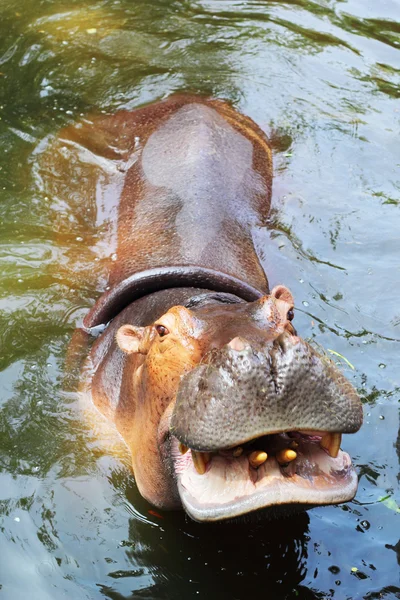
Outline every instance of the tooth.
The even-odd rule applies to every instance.
[[[297,441],[294,440],[290,442],[289,447],[290,448],[293,450],[296,450],[298,448],[299,444]]]
[[[202,475],[206,472],[206,468],[208,463],[211,459],[211,455],[209,453],[197,452],[193,450],[191,450],[191,454],[193,462],[197,472],[201,475]]]
[[[297,455],[297,454],[294,450],[289,448],[285,448],[276,454],[276,458],[277,462],[281,465],[286,464],[296,459]]]
[[[331,457],[336,458],[338,455],[340,448],[342,436],[340,433],[328,433],[323,435],[320,444],[321,447],[327,450],[327,451]]]
[[[179,442],[178,448],[180,453],[183,455],[188,451],[188,447],[183,444],[184,443]]]
[[[250,465],[254,468],[258,468],[260,466],[264,463],[265,463],[268,458],[268,456],[266,452],[260,451],[253,451],[249,456],[249,461]]]
[[[243,452],[243,448],[239,446],[233,450],[233,457],[239,457],[241,456]]]

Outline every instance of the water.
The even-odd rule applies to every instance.
[[[239,599],[251,597],[320,599],[399,598],[399,480],[400,202],[399,150],[400,92],[400,5],[397,1],[335,0],[272,2],[229,0],[179,2],[169,0],[127,1],[2,0],[0,28],[0,169],[1,271],[0,306],[1,371],[0,456],[0,598],[11,599],[181,599],[198,598]],[[285,283],[293,290],[297,303],[296,326],[302,335],[347,358],[331,354],[364,398],[365,424],[358,434],[343,438],[361,477],[357,499],[345,506],[322,508],[282,522],[209,527],[191,522],[181,514],[158,513],[139,496],[129,469],[98,442],[79,414],[75,398],[65,384],[63,365],[68,342],[75,326],[105,285],[93,260],[97,231],[91,210],[94,196],[90,183],[99,174],[99,157],[82,157],[82,150],[66,151],[58,145],[58,162],[52,162],[51,139],[61,128],[87,114],[133,108],[183,90],[226,99],[260,125],[274,140],[275,183],[271,227],[258,232],[257,241],[271,284]],[[82,202],[82,190],[86,190],[85,210],[72,222],[70,208]]]

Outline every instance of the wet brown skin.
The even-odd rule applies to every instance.
[[[198,290],[182,288],[160,292],[144,298],[129,306],[113,320],[107,329],[94,344],[87,367],[91,380],[91,394],[94,403],[105,416],[113,421],[130,449],[136,482],[142,495],[152,503],[164,509],[178,508],[181,504],[177,494],[176,483],[169,454],[170,449],[169,426],[181,377],[193,369],[210,350],[221,348],[235,338],[243,336],[251,343],[274,339],[284,331],[292,332],[293,328],[286,317],[291,307],[291,295],[281,300],[263,298],[253,303],[236,302],[231,305],[220,304],[218,295]],[[196,297],[202,299],[203,306],[194,310],[174,304],[178,298],[186,304]],[[272,304],[274,316],[263,319],[256,316],[254,308],[262,309],[267,315]],[[165,314],[160,314],[166,303],[174,303]],[[161,326],[170,332],[165,336],[163,331]],[[286,289],[281,286],[275,292]]]
[[[103,145],[105,131],[111,155],[119,145],[126,174],[118,206],[118,240],[115,260],[111,263],[108,277],[110,289],[96,304],[84,320],[87,330],[113,319],[93,345],[84,372],[84,388],[89,392],[96,407],[115,424],[130,450],[136,482],[142,495],[156,506],[166,509],[179,508],[182,504],[177,481],[175,452],[177,441],[169,428],[181,382],[211,355],[220,352],[241,353],[245,345],[256,351],[270,353],[271,344],[282,339],[292,339],[294,345],[304,345],[292,326],[294,298],[285,286],[277,286],[271,293],[252,241],[253,231],[266,222],[269,213],[272,179],[271,153],[265,135],[251,120],[239,114],[224,102],[189,96],[174,96],[166,101],[135,111],[98,119],[63,133],[72,141],[92,136],[92,149],[96,144],[96,127],[101,126]],[[331,365],[329,373],[322,365],[324,386],[330,378],[338,381],[351,418],[336,427],[334,416],[326,431],[356,431],[361,424],[361,406],[353,389]],[[130,283],[132,276],[147,269],[162,269],[165,274],[148,289]],[[188,429],[176,436],[187,442]],[[180,399],[179,411],[185,410],[185,399]],[[213,276],[202,276],[208,268]],[[182,266],[185,273],[177,274]]]
[[[116,225],[117,246],[112,248],[115,260],[109,263],[108,282],[112,288],[136,272],[173,265],[194,265],[223,272],[238,278],[264,293],[268,292],[268,283],[253,246],[253,231],[266,223],[270,207],[272,183],[272,156],[265,135],[253,121],[239,113],[223,101],[188,95],[174,95],[167,100],[130,112],[122,111],[114,115],[92,117],[61,131],[59,138],[68,147],[79,144],[115,165],[123,180],[122,189],[113,184],[110,193],[106,187],[98,200],[96,220],[111,229],[109,224],[101,220],[104,212],[110,214]],[[75,208],[74,220],[84,219],[84,212],[81,206]]]

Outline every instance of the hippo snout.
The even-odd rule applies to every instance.
[[[302,339],[285,332],[275,340],[256,347],[242,338],[236,338],[219,350],[213,350],[204,356],[200,364],[181,378],[170,428],[172,433],[180,442],[197,451],[210,452],[231,448],[262,436],[291,431],[350,433],[356,432],[362,424],[362,406],[356,391],[328,357],[320,355]]]

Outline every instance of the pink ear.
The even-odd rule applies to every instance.
[[[143,343],[145,335],[146,328],[142,327],[137,327],[127,324],[120,327],[117,332],[116,337],[116,341],[119,347],[124,353],[129,354],[138,353],[143,354],[147,354],[143,347]]]
[[[274,287],[270,293],[270,295],[274,297],[279,300],[286,302],[289,306],[294,306],[294,299],[289,289],[283,285],[278,285]]]

